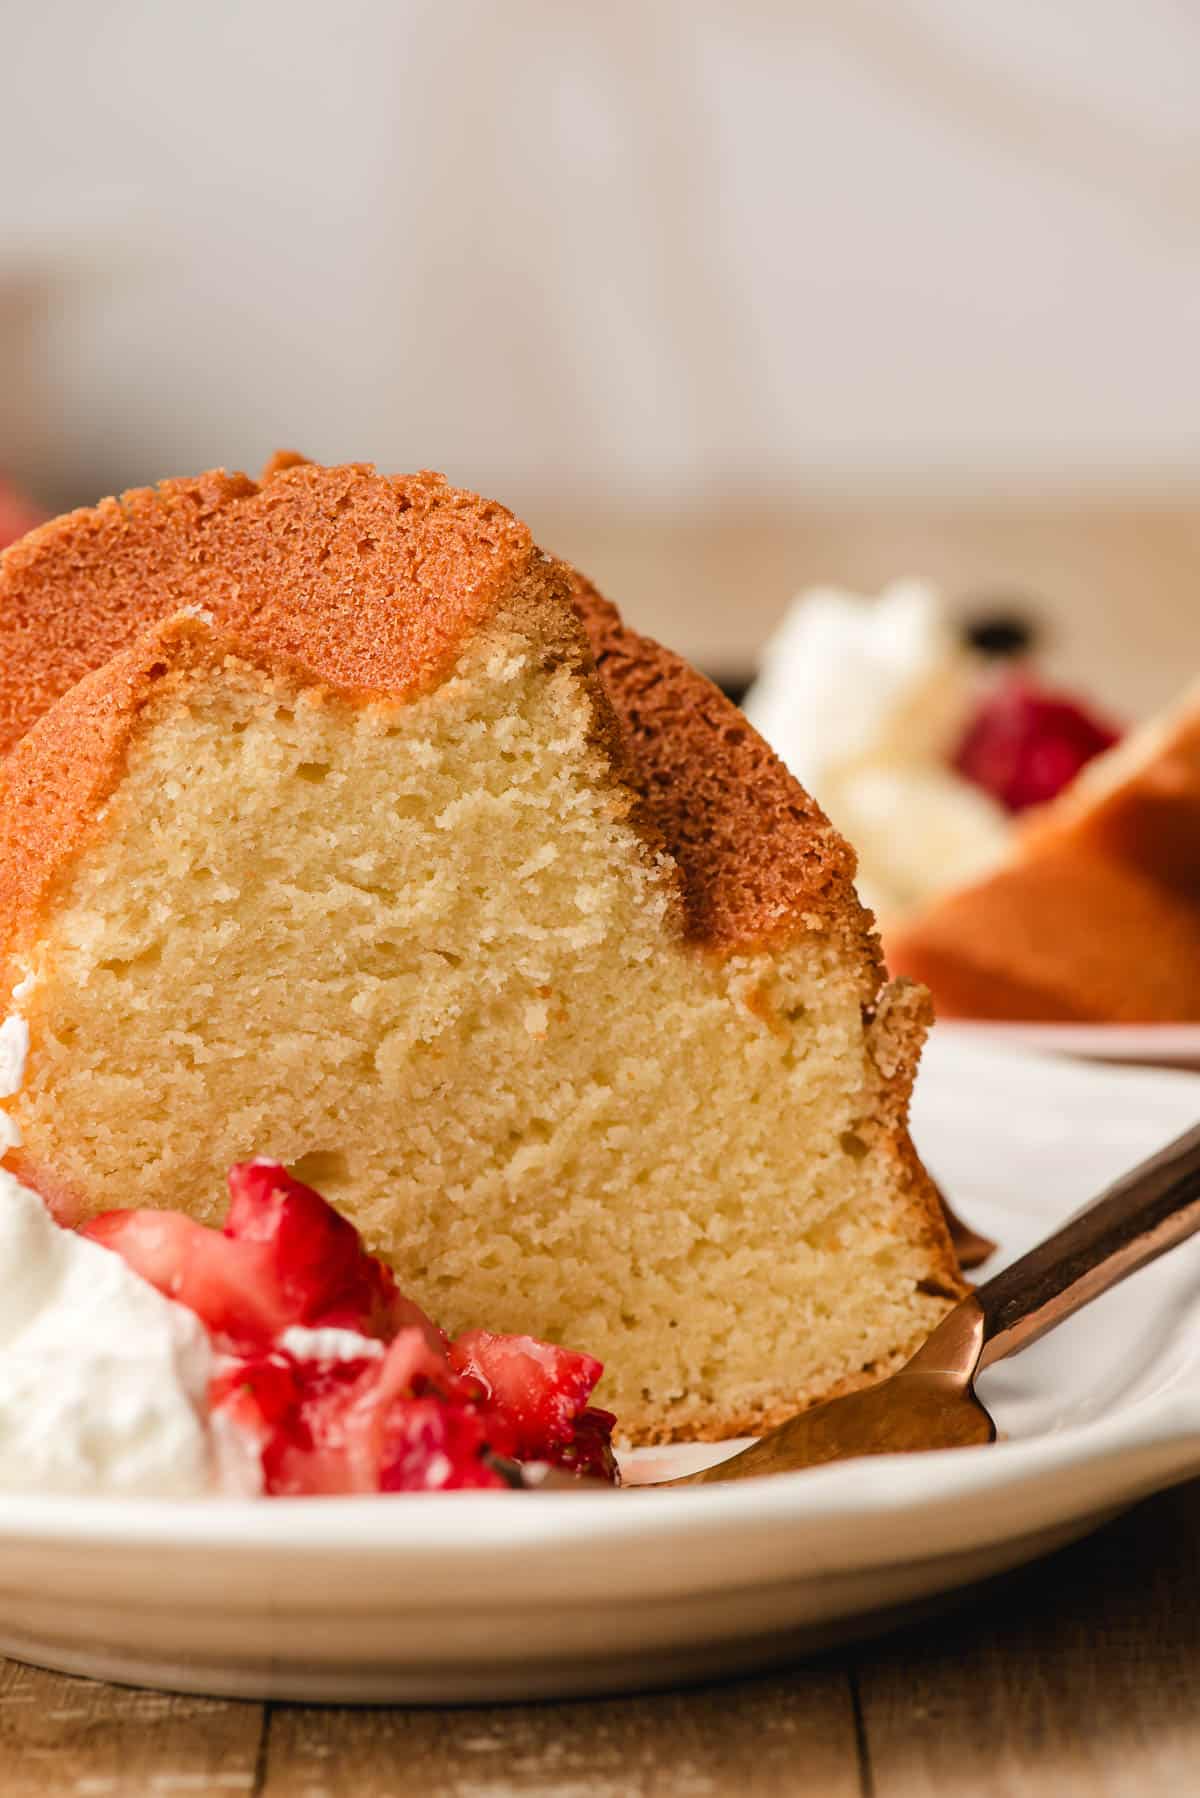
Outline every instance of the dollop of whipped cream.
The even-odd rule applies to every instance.
[[[859,854],[859,891],[865,903],[892,918],[941,890],[977,878],[997,863],[1009,845],[1011,826],[1004,809],[953,770],[948,761],[975,703],[972,659],[959,645],[936,593],[922,582],[895,582],[874,599],[827,587],[798,595],[764,650],[759,676],[744,702],[747,716]]]
[[[252,1490],[253,1472],[236,1444],[224,1444],[209,1422],[206,1397],[213,1355],[201,1320],[138,1277],[118,1255],[54,1223],[39,1196],[0,1168],[0,1492],[180,1496]]]

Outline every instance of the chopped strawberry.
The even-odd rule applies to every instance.
[[[398,1292],[392,1270],[364,1251],[356,1228],[315,1192],[295,1179],[279,1164],[261,1160],[233,1165],[227,1176],[231,1198],[224,1233],[236,1241],[271,1244],[275,1272],[291,1322],[348,1328],[387,1340],[401,1328],[417,1326],[436,1349],[442,1347],[442,1335],[419,1307]]]
[[[392,1406],[385,1417],[378,1490],[390,1492],[503,1488],[507,1483],[482,1456],[490,1445],[485,1417],[477,1408],[425,1398],[402,1401]]]
[[[239,1344],[269,1341],[295,1320],[275,1277],[270,1244],[235,1241],[178,1213],[145,1209],[104,1213],[82,1226],[82,1233],[121,1255],[134,1271],[169,1297],[194,1310],[214,1336]]]
[[[283,1348],[230,1361],[211,1382],[210,1404],[252,1439],[260,1452],[265,1491],[272,1495],[319,1494],[496,1486],[503,1483],[480,1458],[493,1443],[492,1417],[478,1402],[477,1390],[452,1372],[443,1354],[432,1351],[419,1328],[403,1330],[383,1356],[369,1353],[336,1359],[295,1355]]]
[[[559,1452],[575,1442],[576,1422],[603,1370],[601,1363],[589,1356],[543,1342],[529,1336],[497,1335],[478,1328],[460,1335],[449,1347],[450,1367],[479,1381],[491,1403],[511,1423],[516,1437],[515,1452],[520,1459],[559,1459]]]
[[[253,1427],[263,1433],[282,1422],[297,1402],[300,1390],[293,1358],[282,1352],[269,1351],[257,1356],[226,1357],[210,1381],[208,1397],[213,1409],[224,1408],[240,1413],[240,1419],[247,1428]]]
[[[1119,741],[1120,731],[1069,695],[1041,687],[1026,673],[1018,670],[1003,677],[981,705],[951,760],[959,773],[990,794],[1010,812],[1016,813],[1055,798],[1089,761]]]
[[[255,1444],[262,1462],[264,1491],[277,1495],[486,1488],[505,1485],[486,1455],[553,1461],[571,1471],[616,1482],[609,1413],[579,1406],[597,1377],[595,1361],[525,1338],[500,1338],[473,1331],[474,1349],[458,1373],[445,1353],[433,1350],[418,1327],[401,1331],[382,1357],[365,1342],[363,1355],[332,1359],[293,1354],[283,1347],[229,1361],[213,1380],[209,1402]],[[465,1363],[490,1366],[495,1382],[488,1382]],[[521,1407],[515,1414],[508,1399],[516,1393]]]
[[[233,1362],[214,1377],[209,1396],[215,1415],[224,1415],[255,1442],[261,1458],[264,1491],[271,1495],[332,1494],[378,1490],[377,1469],[348,1454],[346,1422],[366,1382],[376,1376],[378,1363],[367,1358],[317,1361],[298,1360],[281,1350]]]
[[[229,1175],[231,1202],[224,1231],[211,1230],[176,1213],[141,1210],[105,1213],[84,1226],[84,1233],[116,1250],[145,1279],[195,1311],[215,1335],[239,1346],[270,1341],[290,1325],[337,1326],[389,1340],[401,1328],[415,1327],[440,1352],[444,1338],[419,1307],[399,1293],[391,1270],[364,1251],[355,1228],[314,1191],[295,1180],[278,1163],[254,1162],[235,1165]]]
[[[391,1342],[378,1365],[378,1382],[381,1401],[387,1403],[397,1398],[433,1391],[443,1398],[455,1402],[478,1403],[479,1389],[470,1381],[460,1376],[451,1366],[444,1340],[433,1347],[420,1329],[410,1326],[400,1331]]]
[[[526,1337],[470,1331],[451,1344],[419,1307],[399,1293],[391,1270],[365,1252],[354,1226],[278,1164],[260,1161],[235,1165],[229,1175],[231,1202],[224,1231],[207,1228],[177,1213],[143,1210],[109,1212],[84,1225],[84,1234],[118,1253],[148,1282],[198,1313],[225,1356],[209,1388],[210,1409],[249,1443],[261,1463],[264,1491],[277,1495],[486,1488],[506,1484],[487,1457],[548,1460],[579,1474],[617,1480],[611,1442],[614,1417],[586,1403],[603,1369],[594,1358]]]
[[[436,1404],[466,1407],[476,1404],[476,1392],[451,1370],[443,1347],[432,1348],[421,1329],[411,1327],[400,1331],[381,1360],[375,1362],[364,1376],[344,1419],[346,1453],[365,1489],[378,1490],[381,1473],[387,1454],[385,1443],[391,1417],[413,1400],[428,1398]]]
[[[577,1417],[574,1424],[572,1441],[562,1447],[551,1457],[557,1465],[580,1476],[601,1479],[613,1484],[619,1483],[618,1467],[612,1444],[612,1433],[617,1421],[615,1414],[599,1408],[588,1406]]]

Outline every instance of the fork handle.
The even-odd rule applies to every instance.
[[[973,1297],[984,1315],[984,1341],[978,1364],[982,1368],[1029,1345],[1086,1304],[1200,1229],[1200,1129],[1199,1125],[1120,1178],[1054,1234],[977,1289]]]

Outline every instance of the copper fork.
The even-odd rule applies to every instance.
[[[997,1439],[994,1422],[974,1391],[974,1379],[984,1368],[1030,1345],[1096,1298],[1200,1230],[1200,1129],[1199,1125],[1124,1175],[1058,1230],[961,1301],[904,1367],[879,1383],[798,1414],[731,1457],[694,1474],[633,1487],[638,1490],[716,1483],[804,1469],[861,1456],[985,1445]],[[506,1463],[514,1484],[536,1489],[591,1490],[612,1488],[547,1467]]]
[[[657,1484],[665,1486],[708,1484],[806,1468],[859,1456],[976,1446],[996,1440],[995,1424],[974,1392],[974,1380],[982,1369],[1028,1346],[1110,1288],[1200,1230],[1200,1129],[1199,1125],[1119,1179],[1057,1231],[962,1300],[905,1366],[876,1385],[802,1412],[735,1455],[703,1471]]]

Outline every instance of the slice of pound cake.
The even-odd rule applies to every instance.
[[[1195,684],[1177,705],[1086,766],[1061,797],[1030,818],[1005,862],[986,879],[944,896],[888,935],[889,963],[929,983],[941,1014],[979,1019],[1176,1025],[1200,1021],[1200,684]]]
[[[456,1332],[477,1322],[589,1346],[608,1366],[599,1394],[634,1441],[715,1438],[760,1429],[807,1402],[868,1382],[906,1358],[964,1290],[935,1195],[907,1137],[906,1110],[927,1014],[920,988],[883,984],[876,940],[853,891],[854,856],[731,704],[677,658],[631,633],[577,575],[541,553],[511,514],[428,475],[386,479],[363,467],[325,469],[282,462],[259,485],[219,473],[126,496],[43,527],[7,554],[0,575],[0,926],[7,1164],[66,1218],[127,1206],[171,1207],[217,1221],[229,1164],[268,1154],[323,1191],[397,1269],[403,1288]]]

